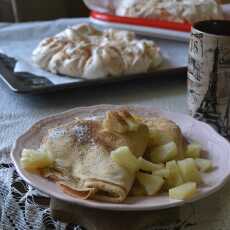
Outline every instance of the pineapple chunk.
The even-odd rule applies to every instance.
[[[197,193],[197,187],[196,183],[192,182],[188,182],[186,183],[171,189],[169,189],[169,197],[173,199],[184,200],[191,198]]]
[[[120,166],[125,168],[131,172],[134,173],[139,170],[139,162],[137,158],[133,155],[128,146],[123,146],[111,151],[111,156],[112,160],[118,164]]]
[[[199,144],[193,143],[188,145],[186,150],[185,153],[185,157],[188,158],[199,158],[200,156],[201,150],[201,146]]]
[[[207,159],[204,159],[199,158],[195,159],[195,162],[198,168],[201,172],[207,172],[212,170],[213,169],[213,165],[211,161]]]
[[[24,149],[22,152],[20,162],[21,166],[27,170],[32,171],[52,166],[53,162],[52,158],[47,151],[43,151],[28,149]]]
[[[188,158],[177,162],[182,176],[184,181],[187,182],[195,182],[199,183],[203,180],[201,180],[201,176],[196,165],[195,160],[191,158]]]
[[[175,160],[171,161],[170,161],[166,163],[166,170],[167,168],[169,170],[169,174],[166,181],[168,185],[169,189],[170,188],[183,184],[184,182],[179,169],[177,164]]]
[[[169,169],[165,168],[161,169],[160,169],[153,172],[153,176],[154,175],[160,176],[164,178],[168,178],[170,174]]]
[[[137,175],[137,179],[139,183],[143,186],[148,196],[149,195],[155,195],[161,188],[164,183],[164,179],[163,181],[162,177],[149,174],[140,172],[138,172]]]
[[[160,146],[153,149],[154,150],[150,153],[151,161],[155,163],[164,163],[175,158],[177,156],[178,150],[177,152],[177,147],[175,143],[176,142],[170,142],[168,143]]]
[[[164,168],[163,167],[163,165],[161,164],[155,164],[149,161],[148,161],[141,157],[138,158],[139,164],[139,169],[144,170],[142,171],[150,172]]]

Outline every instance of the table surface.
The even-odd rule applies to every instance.
[[[90,87],[82,89],[72,90],[40,95],[29,95],[17,94],[9,90],[3,81],[0,81],[0,154],[8,150],[18,136],[24,132],[28,128],[36,121],[48,115],[64,111],[75,107],[102,104],[134,104],[149,105],[166,110],[178,112],[187,113],[186,98],[186,76],[169,76],[162,76],[162,79],[154,80],[154,79],[143,82],[139,81],[112,85],[107,85],[96,87]],[[189,215],[189,220],[192,224],[186,227],[186,229],[194,229],[225,230],[229,229],[230,223],[230,190],[228,185],[222,190],[209,198],[205,199],[194,204],[185,206],[182,215]],[[4,213],[0,211],[1,218],[4,218]],[[3,27],[10,26],[10,24],[2,24]],[[0,194],[0,203],[2,198]],[[3,175],[0,172],[0,177]],[[181,229],[184,229],[182,225]]]
[[[182,112],[187,112],[186,101],[186,76],[169,76],[162,76],[162,79],[150,80],[143,82],[139,81],[113,84],[96,87],[89,87],[85,88],[53,93],[36,95],[22,94],[17,94],[9,90],[6,86],[4,82],[0,81],[0,149],[10,146],[15,141],[16,137],[22,133],[25,129],[30,127],[32,123],[45,116],[67,110],[75,107],[102,104],[138,104],[155,106],[155,107],[171,111]]]

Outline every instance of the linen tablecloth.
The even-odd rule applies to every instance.
[[[162,79],[149,80],[145,82],[135,81],[135,82],[87,88],[41,95],[22,95],[11,92],[1,80],[0,83],[0,229],[6,230],[17,229],[21,230],[28,229],[81,229],[75,224],[66,224],[54,219],[50,214],[50,210],[48,205],[49,199],[25,183],[16,173],[9,157],[10,148],[17,137],[21,134],[35,122],[43,117],[70,109],[79,106],[85,106],[99,104],[136,104],[149,105],[171,111],[187,113],[186,98],[186,76],[162,76]],[[230,229],[230,190],[228,184],[222,190],[208,198],[190,205],[183,207],[181,219],[177,226],[168,226],[167,228],[158,226],[152,227],[152,229],[182,229],[201,230],[205,229],[212,230],[226,230]],[[12,30],[18,31],[24,25],[19,25],[3,24],[2,30],[0,25],[0,35],[3,31]]]

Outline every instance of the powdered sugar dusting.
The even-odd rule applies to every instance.
[[[55,128],[49,133],[48,137],[53,139],[57,139],[62,137],[66,134],[66,130],[64,128],[58,127],[56,128]]]
[[[75,134],[78,140],[78,143],[79,141],[82,145],[83,144],[89,141],[91,137],[90,133],[90,129],[88,125],[86,124],[80,124],[76,126],[75,127]]]

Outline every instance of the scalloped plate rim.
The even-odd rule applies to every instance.
[[[125,108],[134,109],[144,109],[150,112],[155,113],[164,114],[173,115],[177,115],[182,116],[186,119],[197,124],[197,125],[205,127],[205,129],[208,129],[214,134],[222,141],[229,144],[227,140],[219,135],[212,127],[207,124],[197,120],[193,118],[186,114],[172,112],[166,111],[149,106],[137,105],[102,105],[98,105],[85,107],[79,107],[59,113],[52,115],[46,117],[40,120],[35,123],[20,136],[16,141],[13,147],[10,155],[13,162],[18,173],[26,182],[40,191],[48,195],[57,199],[62,200],[66,202],[74,203],[81,206],[93,208],[106,210],[127,211],[140,211],[157,210],[169,208],[174,207],[181,206],[187,203],[191,203],[198,200],[202,199],[216,192],[222,188],[226,183],[230,177],[230,166],[228,171],[219,183],[218,183],[210,190],[204,193],[201,193],[190,200],[186,201],[176,200],[172,200],[166,204],[162,205],[161,204],[150,206],[141,205],[135,206],[131,204],[125,203],[116,204],[112,203],[106,203],[97,201],[85,200],[69,197],[69,199],[61,197],[61,196],[54,193],[48,189],[44,188],[39,188],[39,185],[35,182],[31,181],[24,173],[16,159],[17,155],[16,151],[20,144],[26,136],[38,127],[43,127],[44,123],[48,123],[51,119],[53,121],[61,118],[68,113],[69,116],[81,110],[81,111],[85,110],[86,111],[90,109],[95,109],[95,110],[108,108],[109,109]],[[230,144],[229,146],[229,152],[230,150]]]

